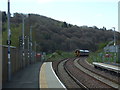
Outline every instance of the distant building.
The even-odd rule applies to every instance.
[[[112,46],[108,46],[104,47],[104,52],[118,52],[118,45],[114,46],[113,44]]]

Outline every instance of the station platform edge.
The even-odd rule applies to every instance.
[[[41,69],[40,68],[39,79],[39,88],[59,88],[63,90],[66,90],[66,87],[64,85],[59,79],[55,73],[52,66],[52,62],[45,62],[44,64],[43,62]]]

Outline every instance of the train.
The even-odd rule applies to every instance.
[[[77,49],[75,51],[75,55],[76,57],[85,56],[89,56],[89,50],[85,50]]]

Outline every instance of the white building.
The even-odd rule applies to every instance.
[[[112,46],[108,46],[104,47],[104,52],[118,52],[118,45],[114,46],[113,44]]]

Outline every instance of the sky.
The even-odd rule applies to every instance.
[[[71,24],[79,26],[83,26],[83,25],[91,27],[93,26],[97,26],[98,28],[102,28],[103,26],[107,28],[108,29],[112,29],[112,27],[115,27],[116,31],[118,31],[118,1],[120,0],[10,0],[10,10],[11,14],[18,12],[18,13],[22,13],[26,14],[31,13],[37,14],[49,17],[55,19],[55,20],[64,21]],[[0,10],[2,11],[6,11],[7,13],[7,4],[8,0],[0,0]]]

